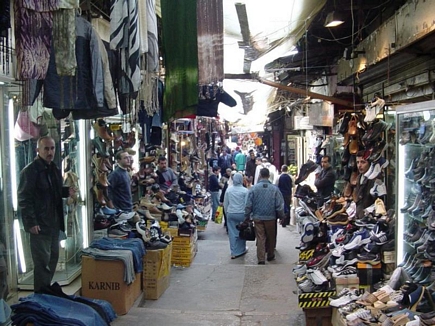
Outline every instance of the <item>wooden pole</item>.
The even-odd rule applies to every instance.
[[[302,89],[284,85],[267,80],[266,79],[258,78],[258,81],[264,84],[283,90],[293,93],[309,96],[309,97],[319,99],[330,101],[332,103],[341,105],[346,106],[352,108],[354,107],[353,102],[352,102],[337,98],[316,93],[310,92]]]

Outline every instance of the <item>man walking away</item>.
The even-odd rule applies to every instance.
[[[292,193],[292,186],[293,188],[292,180],[289,174],[288,173],[288,169],[287,165],[283,165],[281,168],[281,173],[278,179],[278,187],[283,197],[284,201],[284,211],[285,217],[281,222],[281,227],[285,227],[290,224],[290,209]]]
[[[282,195],[277,186],[273,185],[269,180],[269,170],[263,167],[260,171],[260,178],[257,184],[252,187],[249,192],[245,208],[245,219],[249,220],[251,217],[255,223],[256,239],[258,265],[265,265],[266,253],[267,255],[267,260],[271,261],[275,259],[275,255],[274,251],[276,246],[277,229],[276,227],[277,219],[284,220],[284,200]]]

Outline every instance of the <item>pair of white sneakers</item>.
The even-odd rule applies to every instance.
[[[347,289],[343,291],[345,292],[345,293],[336,299],[333,299],[329,301],[330,306],[334,307],[339,308],[359,299],[361,296],[358,290],[352,289]],[[344,291],[348,290],[347,291],[347,292]]]

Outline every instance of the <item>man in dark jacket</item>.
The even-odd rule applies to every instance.
[[[278,183],[278,187],[281,192],[283,196],[284,202],[284,211],[285,217],[281,222],[281,227],[285,227],[290,224],[290,209],[292,193],[292,186],[293,188],[292,180],[289,174],[288,173],[288,169],[287,165],[283,165],[281,168],[281,175],[279,176]]]
[[[331,165],[330,156],[324,155],[321,160],[322,171],[317,175],[314,184],[317,189],[317,193],[319,198],[318,203],[319,206],[323,205],[325,198],[331,196],[331,193],[333,193],[336,179],[336,174]]]
[[[246,163],[245,174],[249,179],[252,184],[253,184],[253,180],[254,178],[257,165],[256,162],[256,156],[254,150],[251,149],[249,152],[249,158]]]
[[[232,160],[231,155],[226,151],[224,149],[221,155],[218,160],[218,164],[221,170],[222,171],[226,171],[226,169],[230,168],[231,170],[232,166]]]
[[[214,220],[217,209],[219,205],[219,201],[220,187],[218,177],[221,171],[220,167],[213,167],[212,169],[212,173],[209,178],[209,184],[208,184],[212,202],[212,220]]]
[[[62,197],[63,198],[74,195],[75,190],[67,187],[63,187],[62,175],[60,169],[52,162],[55,154],[55,141],[50,137],[43,137],[38,140],[37,151],[38,155],[35,160],[25,167],[20,174],[20,181],[18,191],[18,203],[22,218],[24,229],[30,233],[30,247],[32,258],[34,265],[34,292],[40,292],[46,286],[50,286],[53,277],[55,272],[59,254],[59,237],[60,231],[65,231]]]

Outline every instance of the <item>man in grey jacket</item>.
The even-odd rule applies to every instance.
[[[254,219],[257,241],[257,254],[258,264],[263,265],[265,264],[266,253],[267,255],[267,260],[271,261],[275,259],[275,253],[277,230],[277,219],[284,219],[284,202],[283,197],[279,189],[269,181],[270,174],[268,168],[262,168],[260,171],[260,180],[250,190],[247,199],[245,209],[245,219]]]

